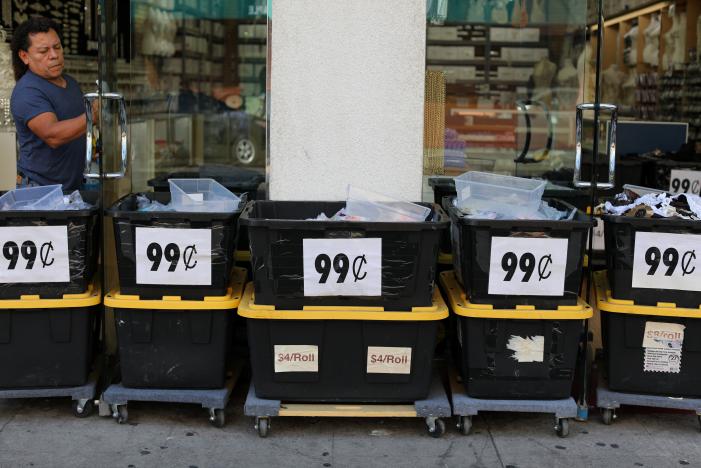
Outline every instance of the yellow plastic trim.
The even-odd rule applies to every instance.
[[[251,254],[250,250],[236,250],[234,256],[235,261],[240,262],[250,262],[251,260]]]
[[[38,295],[23,295],[18,299],[8,299],[0,300],[0,309],[29,309],[52,308],[71,308],[88,307],[100,304],[102,299],[101,294],[101,290],[99,286],[91,284],[85,293],[77,294],[64,294],[62,298],[56,299],[43,299]]]
[[[414,405],[400,404],[322,404],[300,403],[285,403],[283,402],[280,407],[278,416],[283,417],[291,416],[300,417],[368,417],[372,418],[383,417],[417,417],[417,412]]]
[[[447,307],[437,287],[434,291],[432,307],[415,307],[410,311],[386,311],[381,307],[317,306],[306,306],[301,310],[276,310],[274,306],[268,305],[256,305],[254,301],[254,285],[250,282],[247,286],[238,309],[238,314],[243,317],[254,319],[299,320],[352,320],[395,321],[432,321],[444,319],[449,315]]]
[[[219,310],[234,309],[238,307],[241,300],[243,288],[247,277],[247,269],[237,267],[233,269],[232,279],[232,283],[225,296],[210,296],[206,297],[202,300],[182,300],[180,296],[165,296],[159,300],[141,300],[139,296],[135,295],[125,295],[114,291],[106,295],[104,299],[104,305],[113,308],[140,309],[173,310]]]
[[[439,264],[446,265],[452,265],[453,257],[452,253],[439,252],[438,261]]]
[[[445,271],[440,274],[440,282],[446,291],[453,312],[457,315],[474,318],[519,319],[546,319],[565,320],[586,319],[592,317],[594,310],[580,298],[576,306],[559,306],[557,310],[536,310],[534,306],[528,305],[518,306],[514,309],[495,309],[491,304],[472,304],[466,297],[463,289],[459,284],[453,271]]]
[[[701,307],[695,309],[676,307],[676,303],[658,302],[657,306],[637,305],[632,300],[618,300],[613,298],[609,286],[606,271],[594,272],[594,278],[597,303],[599,310],[606,312],[627,314],[665,316],[676,317],[701,318]]]

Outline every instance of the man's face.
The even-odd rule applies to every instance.
[[[20,50],[19,55],[21,59],[28,67],[32,72],[46,79],[55,79],[61,77],[64,64],[64,59],[62,46],[57,33],[52,28],[47,32],[30,34],[29,38],[30,46],[27,51]]]

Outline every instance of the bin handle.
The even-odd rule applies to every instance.
[[[604,189],[613,189],[615,185],[616,145],[616,134],[618,106],[613,104],[600,103],[598,109],[604,111],[608,111],[612,114],[607,134],[608,179],[608,183],[597,183],[598,187]],[[575,187],[579,188],[586,187],[591,187],[592,181],[581,181],[582,150],[583,118],[583,110],[596,110],[596,103],[581,103],[576,105],[576,134],[575,165],[573,182]],[[596,168],[592,164],[593,172],[596,172]]]
[[[548,108],[543,102],[535,100],[516,100],[516,106],[519,111],[523,112],[526,125],[526,134],[523,148],[521,152],[514,161],[516,163],[535,163],[540,162],[540,160],[530,159],[525,159],[530,149],[531,137],[531,120],[528,111],[529,107],[534,106],[540,107],[544,110],[546,119],[548,126],[548,137],[546,142],[546,146],[544,150],[544,156],[541,160],[546,158],[552,148],[554,138],[553,133],[553,126],[551,116]]]
[[[123,178],[126,174],[128,163],[128,123],[125,100],[122,94],[118,93],[98,93],[94,92],[84,94],[84,100],[86,112],[86,154],[84,176],[89,179],[116,179]],[[119,171],[101,174],[90,172],[93,154],[92,149],[93,127],[92,104],[95,99],[101,98],[105,100],[112,100],[119,101],[120,148],[120,152],[121,162]]]

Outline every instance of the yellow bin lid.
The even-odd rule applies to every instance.
[[[631,300],[619,300],[612,297],[611,291],[608,282],[606,271],[594,272],[595,290],[598,308],[602,311],[614,313],[678,317],[697,318],[701,318],[701,307],[694,309],[677,307],[675,303],[658,302],[657,306],[637,305]]]
[[[18,299],[6,299],[0,300],[0,309],[33,309],[56,308],[78,308],[94,306],[100,304],[102,299],[101,288],[96,284],[91,284],[85,293],[77,294],[64,294],[62,298],[52,299],[43,299],[38,295],[23,295]]]
[[[447,306],[438,289],[434,288],[433,299],[433,305],[429,307],[415,307],[410,311],[386,311],[384,307],[321,306],[306,306],[301,310],[277,310],[271,305],[255,305],[254,284],[250,282],[247,286],[238,309],[238,314],[243,317],[254,319],[299,320],[362,320],[385,321],[432,321],[444,319],[449,316]]]
[[[233,269],[231,286],[227,289],[227,294],[223,296],[208,296],[203,298],[203,300],[182,300],[180,296],[165,296],[161,299],[147,299],[141,300],[139,295],[124,295],[116,291],[111,292],[104,297],[104,306],[115,308],[138,309],[177,310],[219,310],[234,309],[238,307],[241,300],[243,289],[247,276],[247,269],[238,267]]]
[[[440,274],[440,282],[445,290],[453,312],[457,315],[474,318],[511,319],[547,319],[551,320],[584,319],[592,317],[593,311],[591,307],[579,297],[577,306],[559,306],[557,310],[538,310],[532,305],[517,306],[513,309],[495,309],[491,304],[473,304],[467,298],[463,289],[458,282],[454,271],[445,271]]]

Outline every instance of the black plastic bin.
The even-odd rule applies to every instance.
[[[474,398],[535,400],[562,399],[570,397],[574,378],[580,341],[582,337],[584,320],[592,315],[592,309],[581,302],[579,307],[562,310],[505,310],[489,309],[469,303],[453,272],[441,272],[441,283],[449,297],[454,320],[456,340],[455,355],[467,395]],[[540,346],[540,356],[517,353],[529,340]]]
[[[220,167],[219,166],[213,167],[203,166],[194,170],[177,172],[159,176],[149,180],[147,184],[152,187],[155,192],[169,192],[170,190],[168,179],[186,179],[209,178],[213,179],[235,194],[239,195],[243,193],[248,193],[248,199],[253,200],[257,199],[257,192],[259,185],[265,181],[265,174],[261,172],[242,168]]]
[[[106,212],[113,220],[121,294],[138,295],[143,299],[159,299],[165,296],[179,296],[185,299],[201,299],[206,296],[224,296],[231,279],[231,271],[234,261],[234,248],[236,244],[237,222],[241,211],[229,213],[187,212],[137,212],[136,194],[130,194],[119,201]],[[154,228],[181,229],[211,229],[211,285],[138,284],[135,247],[136,228]],[[170,193],[144,193],[148,198],[165,204],[170,202]],[[242,199],[241,206],[246,202]]]
[[[458,280],[463,286],[471,302],[478,304],[489,304],[499,308],[511,308],[521,305],[531,305],[541,309],[555,309],[560,305],[577,305],[581,282],[584,253],[590,221],[583,212],[578,211],[573,220],[548,221],[544,220],[504,220],[472,219],[464,217],[456,207],[450,206],[449,213],[452,221],[451,232],[453,248],[453,265]],[[497,237],[568,239],[564,285],[564,294],[560,296],[530,295],[505,295],[489,294],[490,263],[492,240]],[[560,210],[569,211],[575,207],[559,200],[549,200],[550,205]]]
[[[96,331],[95,329],[97,309],[102,296],[98,293],[88,293],[77,299],[60,299],[4,300],[0,306],[0,388],[29,388],[82,386],[87,382],[93,360],[93,345]]]
[[[341,202],[255,201],[248,204],[241,216],[241,225],[249,228],[252,270],[257,304],[273,305],[279,308],[296,310],[308,306],[380,306],[392,310],[409,310],[414,307],[428,306],[432,305],[432,293],[434,288],[440,236],[448,226],[448,218],[440,207],[430,204],[423,204],[432,208],[429,222],[362,222],[340,221],[307,221],[323,212],[330,217],[346,205]],[[304,239],[358,239],[363,238],[378,238],[382,240],[381,257],[381,296],[305,296],[304,280],[303,243]]]
[[[104,305],[114,308],[119,352],[122,383],[127,388],[179,388],[184,389],[223,388],[225,383],[233,314],[240,301],[246,274],[246,270],[237,268],[234,272],[233,285],[228,291],[226,297],[220,297],[215,300],[194,301],[190,300],[149,300],[137,299],[114,292],[105,297]]]
[[[600,312],[604,361],[607,372],[608,387],[615,391],[633,393],[654,394],[672,397],[701,397],[701,310],[677,307],[670,304],[659,306],[648,306],[615,299],[611,295],[605,272],[597,272],[594,277],[598,308]]]
[[[176,172],[166,175],[159,176],[148,181],[148,185],[152,187],[155,192],[169,192],[169,186],[168,179],[180,179],[209,178],[213,179],[235,194],[240,195],[247,192],[247,200],[256,200],[259,196],[259,186],[265,182],[265,174],[257,171],[241,168],[221,166],[202,166],[196,170],[188,171]],[[249,250],[249,241],[247,229],[239,229],[238,233],[237,250]]]
[[[277,311],[268,307],[258,307],[252,303],[253,287],[249,284],[237,314],[247,318],[247,323],[253,382],[257,397],[285,401],[378,403],[387,402],[413,402],[427,397],[432,377],[432,363],[436,340],[438,322],[447,316],[447,308],[436,290],[434,306],[426,310],[383,312],[359,309],[354,311],[329,309],[310,311]],[[379,364],[392,360],[385,369]],[[382,320],[388,316],[397,320]],[[342,319],[332,319],[343,315]]]
[[[0,283],[0,299],[18,299],[23,295],[37,295],[43,298],[60,298],[65,294],[80,294],[86,292],[96,270],[99,253],[100,236],[98,219],[99,207],[99,192],[81,192],[82,199],[94,207],[86,210],[44,211],[0,211],[0,228],[11,227],[67,226],[69,282]],[[39,268],[41,258],[37,256],[34,263],[35,268]],[[21,268],[24,260],[18,263]],[[41,249],[36,254],[41,256]],[[23,240],[17,238],[17,243]]]
[[[701,158],[696,161],[681,161],[659,157],[648,156],[646,159],[650,161],[649,167],[646,171],[646,176],[644,182],[644,186],[658,189],[666,191],[670,191],[671,174],[672,170],[676,169],[680,170],[701,171]],[[690,194],[694,188],[698,191],[698,187],[688,187]],[[678,190],[683,191],[681,187]]]
[[[604,352],[609,388],[614,391],[664,395],[672,397],[701,397],[701,318],[694,318],[614,313],[601,311],[601,322]],[[644,370],[646,348],[642,346],[647,322],[668,323],[684,325],[684,337],[681,355],[680,371],[676,373],[668,372],[652,372]]]
[[[631,300],[640,305],[655,305],[659,302],[675,303],[678,307],[697,308],[701,305],[701,291],[670,289],[643,288],[633,287],[633,278],[635,243],[637,233],[642,232],[696,235],[699,239],[698,246],[701,247],[701,222],[669,218],[639,218],[624,216],[604,215],[604,220],[606,253],[608,274],[608,279],[613,297],[620,300]],[[648,270],[651,266],[644,264],[637,267]],[[667,268],[664,264],[660,264],[660,268]],[[698,250],[695,255],[699,255]]]
[[[560,199],[584,211],[589,204],[589,192],[586,190],[582,190],[547,182],[543,197]],[[456,192],[454,178],[443,176],[441,177],[430,177],[428,180],[429,185],[433,188],[434,196],[434,202],[440,205],[445,209],[448,209],[442,205],[444,197],[456,197]]]
[[[584,190],[580,190],[547,182],[543,197],[548,198],[555,198],[566,202],[581,210],[585,210],[589,204],[589,196],[588,192]],[[435,203],[441,206],[444,210],[449,211],[450,201],[450,197],[456,197],[456,191],[454,177],[430,177],[428,180],[429,185],[433,188]],[[450,232],[446,232],[441,240],[441,251],[447,253],[451,252],[451,247]]]

